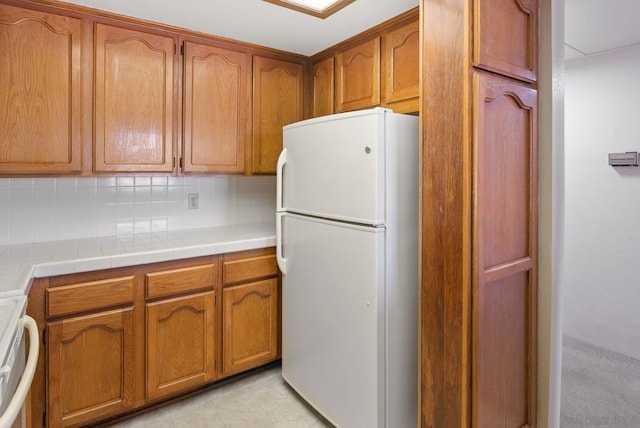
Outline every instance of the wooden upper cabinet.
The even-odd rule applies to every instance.
[[[474,66],[526,81],[535,81],[537,77],[537,48],[538,4],[537,0],[474,0],[474,41],[473,58]]]
[[[250,56],[245,53],[187,41],[184,43],[183,112],[183,172],[220,172],[224,173],[245,172],[245,149],[250,127],[249,117],[250,113],[251,65]]]
[[[376,37],[336,54],[336,111],[340,112],[361,109],[380,105],[380,37]]]
[[[383,81],[384,91],[384,105],[398,112],[414,112],[419,110],[419,75],[420,53],[419,45],[420,41],[419,23],[417,20],[385,34],[382,39],[382,62],[384,66],[384,77]]]
[[[95,99],[94,148],[94,171],[99,172],[173,172],[176,108],[176,80],[174,74],[177,58],[175,54],[175,38],[97,23],[95,27],[95,70],[94,95]]]
[[[313,117],[317,117],[332,114],[334,111],[334,58],[330,57],[322,61],[313,64],[313,78]]]
[[[253,120],[252,173],[275,173],[277,160],[282,148],[283,126],[303,119],[303,98],[304,86],[303,79],[304,69],[303,64],[259,56],[253,56]]]
[[[72,173],[81,171],[81,127],[83,120],[81,111],[82,51],[82,23],[79,19],[14,7],[2,4],[0,10],[0,106],[0,173]]]
[[[496,421],[501,421],[499,426],[535,427],[536,412],[537,238],[537,156],[537,95],[535,90],[513,80],[477,72],[473,78],[473,120],[476,125],[473,144],[476,167],[474,173],[473,240],[473,268],[472,391],[473,427],[496,426]]]

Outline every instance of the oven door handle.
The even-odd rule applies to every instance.
[[[6,428],[11,427],[21,410],[31,385],[37,364],[39,352],[39,333],[35,320],[28,315],[24,315],[23,320],[23,326],[27,329],[29,336],[29,350],[27,360],[23,374],[13,396],[4,413],[0,418],[0,428]]]

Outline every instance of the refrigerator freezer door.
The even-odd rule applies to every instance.
[[[283,337],[282,374],[286,381],[306,400],[330,421],[340,427],[351,428],[379,428],[385,426],[384,325],[384,229],[350,225],[285,213],[283,225],[283,246],[289,272],[283,278]]]
[[[281,158],[283,170],[278,172],[283,187],[278,210],[311,215],[320,217],[372,225],[380,225],[385,223],[385,179],[385,116],[390,113],[382,108],[317,118],[284,126],[284,145],[286,152],[286,162]]]

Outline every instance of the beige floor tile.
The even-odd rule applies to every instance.
[[[161,409],[147,413],[112,426],[119,428],[133,428],[144,427],[165,428],[185,427],[194,428],[329,428],[333,427],[297,395],[281,378],[281,366],[277,365],[267,369],[213,388]]]

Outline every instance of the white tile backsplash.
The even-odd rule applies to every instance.
[[[0,179],[0,245],[50,241],[57,240],[134,234],[273,221],[275,214],[275,177],[214,176],[210,177],[135,177],[76,178],[22,178]],[[191,193],[198,193],[199,209],[190,211],[187,207],[187,195]]]

